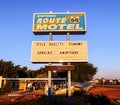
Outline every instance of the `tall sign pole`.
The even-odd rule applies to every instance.
[[[50,102],[51,98],[51,71],[49,69],[48,74],[48,99]],[[52,32],[49,32],[49,41],[52,41],[53,40],[52,36]],[[53,64],[49,62],[48,66],[49,65],[51,65]],[[50,14],[52,14],[52,11],[50,11]]]
[[[68,105],[71,105],[71,71],[68,70]],[[67,41],[70,41],[70,34],[71,33],[67,32]],[[70,65],[70,62],[68,62],[68,65]]]
[[[48,74],[48,99],[50,102],[51,98],[51,71],[49,69]],[[50,31],[49,36],[49,41],[52,41],[52,33]],[[53,64],[51,63],[48,64],[49,66]]]
[[[48,99],[50,102],[51,98],[51,71],[49,69],[48,74]],[[49,32],[49,41],[52,41],[53,40],[52,36],[52,32]],[[52,62],[51,64],[50,61],[48,65],[52,65]],[[53,11],[50,11],[50,15],[52,12]]]

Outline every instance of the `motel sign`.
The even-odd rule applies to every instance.
[[[86,20],[85,13],[83,12],[79,12],[77,13],[34,13],[33,18],[33,32],[36,34],[49,34],[49,32],[52,32],[54,34],[58,34],[70,32],[72,34],[81,34],[79,33],[84,34],[86,31]]]

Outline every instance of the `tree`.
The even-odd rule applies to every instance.
[[[5,78],[11,77],[12,78],[16,77],[17,73],[17,69],[14,68],[14,63],[13,65],[12,61],[6,61],[0,60],[0,75],[1,75]]]
[[[34,74],[33,72],[34,77],[41,78],[46,78],[48,76],[48,72],[44,69],[46,68],[42,68],[41,66],[41,68],[35,71],[34,70]]]
[[[32,71],[33,70],[27,70],[26,75],[27,73],[27,78],[33,78]]]
[[[34,78],[44,78],[48,76],[47,72],[48,73],[44,68],[41,68],[37,70],[27,70],[29,69],[25,66],[21,68],[20,65],[13,65],[15,64],[11,62],[13,61],[6,61],[0,60],[0,75],[2,75],[4,79],[5,78],[27,78],[25,77]],[[74,70],[72,72],[72,81],[81,82],[87,81],[91,80],[96,73],[97,71],[97,67],[94,67],[94,65],[90,63],[71,63],[71,65],[74,65]],[[57,77],[55,78],[60,77],[67,77],[67,72],[65,71],[62,71],[52,74],[52,77]],[[64,65],[66,64],[65,62]]]
[[[91,80],[96,73],[97,71],[97,67],[94,67],[93,64],[89,63],[71,63],[71,65],[74,65],[74,70],[72,72],[72,80],[78,82],[83,82]]]

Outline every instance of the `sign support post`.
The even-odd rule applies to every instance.
[[[68,105],[71,105],[71,71],[68,71]],[[70,34],[71,33],[67,32],[67,41],[70,41]],[[68,65],[70,65],[70,62],[68,62]]]
[[[2,86],[2,76],[0,76],[0,89]]]
[[[48,74],[48,99],[50,102],[51,98],[51,71],[49,69]],[[52,41],[52,33],[50,31],[49,36],[49,41]],[[50,65],[52,65],[52,63],[47,64]]]
[[[51,97],[51,71],[49,69],[48,74],[48,99],[50,103]],[[49,41],[50,41],[54,40],[52,38],[52,32],[49,32]],[[49,63],[49,65],[52,65],[52,63]],[[52,11],[49,12],[52,13]]]

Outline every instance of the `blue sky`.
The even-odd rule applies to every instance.
[[[93,1],[87,0],[77,0],[73,1],[67,0],[61,1],[63,0],[51,0],[53,1],[47,0],[1,0],[0,5],[0,11],[1,15],[0,16],[0,59],[2,59],[6,61],[11,61],[16,65],[21,65],[21,67],[26,66],[30,69],[37,69],[45,65],[41,64],[32,64],[30,60],[31,54],[31,45],[32,41],[48,41],[49,39],[48,35],[45,35],[35,36],[32,31],[32,25],[33,13],[47,13],[51,11],[54,12],[67,12],[65,11],[74,12],[84,12],[86,13],[86,17],[87,33],[84,35],[71,35],[71,40],[75,41],[80,40],[78,41],[87,40],[88,42],[88,51],[89,63],[95,64],[93,65],[98,68],[98,72],[96,75],[96,77],[116,78],[120,78],[120,46],[119,48],[120,42],[120,0],[91,0]],[[57,36],[53,36],[53,40],[66,40],[66,36],[64,35],[55,35]]]

